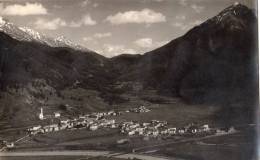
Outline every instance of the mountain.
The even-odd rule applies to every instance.
[[[65,36],[60,36],[56,38],[52,38],[38,32],[30,28],[26,27],[18,27],[12,23],[2,17],[0,17],[0,31],[1,31],[7,34],[13,38],[18,40],[21,41],[26,41],[30,42],[34,41],[37,42],[53,47],[67,47],[82,51],[90,51],[90,50],[86,48],[79,45],[75,44],[69,40],[64,37]]]
[[[188,80],[193,82],[187,82],[189,77],[187,76],[199,69],[203,69],[204,72],[209,69],[217,73],[211,75],[205,73],[213,79],[212,84],[215,80],[216,85],[222,85],[226,84],[229,86],[230,82],[224,82],[226,78],[224,72],[227,72],[228,78],[230,75],[227,70],[223,70],[224,65],[228,65],[225,67],[231,67],[237,70],[244,65],[253,64],[255,63],[251,63],[257,55],[254,53],[256,48],[256,18],[253,12],[248,8],[240,4],[235,4],[235,5],[228,7],[216,16],[197,26],[190,30],[183,36],[176,39],[161,47],[142,55],[120,55],[111,59],[120,74],[118,81],[139,81],[143,83],[144,87],[154,87],[158,89],[169,89],[172,94],[180,95],[181,94],[180,88],[184,85],[192,85],[202,87],[201,84],[209,85],[201,81]],[[220,73],[217,72],[219,67],[221,69]],[[225,77],[219,79],[216,77]],[[208,68],[212,66],[214,68]]]
[[[205,103],[223,106],[223,112],[219,113],[225,116],[222,120],[227,120],[228,118],[241,116],[242,119],[254,113],[253,110],[256,105],[258,89],[257,66],[257,20],[252,10],[243,5],[237,3],[225,9],[216,16],[197,26],[190,30],[183,36],[178,38],[159,48],[144,54],[135,56],[123,55],[111,58],[115,68],[119,75],[117,81],[138,82],[142,84],[144,89],[156,89],[158,93],[170,96],[177,96],[191,103]]]
[[[79,50],[72,47],[54,47],[47,44],[46,37],[39,34],[29,29],[21,29],[12,24],[8,23],[2,21],[0,36],[0,121],[8,122],[8,124],[20,126],[29,123],[35,123],[37,119],[37,114],[39,107],[43,107],[46,113],[52,113],[55,111],[60,110],[71,115],[78,114],[83,111],[87,111],[101,109],[103,109],[107,106],[99,96],[110,83],[112,74],[109,73],[109,63],[108,59],[90,50]],[[66,43],[66,46],[71,46],[69,41],[65,41],[61,38],[55,40],[56,46],[64,46],[61,44]]]
[[[8,124],[18,125],[37,121],[37,113],[42,106],[48,114],[59,109],[63,114],[76,115],[88,111],[92,111],[108,109],[112,104],[127,101],[120,95],[139,95],[143,93],[147,93],[152,90],[163,96],[179,97],[187,103],[201,103],[221,107],[216,118],[225,122],[231,121],[240,122],[252,121],[258,93],[257,63],[257,20],[252,10],[240,4],[236,4],[227,8],[214,17],[195,27],[182,36],[161,47],[142,55],[129,55],[125,54],[108,59],[92,51],[85,49],[79,49],[71,42],[61,37],[54,39],[49,38],[30,29],[18,27],[1,18],[0,25],[0,121],[8,121]]]

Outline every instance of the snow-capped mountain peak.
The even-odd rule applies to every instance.
[[[73,42],[72,42],[69,40],[64,36],[58,36],[58,37],[54,39],[56,43],[63,43],[69,46],[72,45],[74,45]]]
[[[13,38],[18,40],[21,41],[32,41],[48,45],[52,47],[65,47],[72,48],[77,50],[86,51],[91,51],[79,45],[75,44],[74,43],[63,36],[60,36],[56,38],[52,38],[38,32],[30,28],[26,27],[18,27],[12,23],[0,16],[0,31],[1,31],[7,34]]]
[[[18,28],[32,36],[33,39],[37,40],[41,40],[42,38],[41,34],[40,33],[33,30],[27,27],[20,27]]]
[[[0,17],[0,27],[4,25],[5,25],[6,21],[2,18],[4,17]]]
[[[64,36],[58,36],[58,37],[54,39],[57,41],[66,41],[68,39]]]
[[[0,27],[4,25],[12,25],[14,24],[10,22],[6,19],[0,16]]]

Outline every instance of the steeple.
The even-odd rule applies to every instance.
[[[44,119],[43,110],[41,107],[41,111],[39,115],[39,119],[42,120]]]

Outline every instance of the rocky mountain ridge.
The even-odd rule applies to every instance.
[[[56,38],[52,38],[38,32],[30,28],[26,27],[19,27],[12,23],[2,17],[0,17],[0,31],[1,31],[9,35],[13,38],[21,41],[36,42],[47,45],[51,47],[67,47],[78,50],[83,51],[90,51],[90,50],[86,48],[76,44],[69,40],[63,36],[60,36]]]

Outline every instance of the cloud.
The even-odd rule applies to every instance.
[[[140,47],[145,48],[151,48],[153,44],[153,40],[150,38],[143,38],[139,39],[135,41],[134,40],[134,44],[135,44]]]
[[[195,20],[194,22],[190,22],[190,25],[195,26],[199,25],[204,22],[201,20]]]
[[[197,13],[202,13],[200,12],[204,11],[205,7],[194,3],[189,5],[188,2],[188,0],[178,0],[178,4],[184,7],[188,6],[189,7],[195,11]],[[197,0],[197,2],[200,2],[202,0]]]
[[[196,13],[202,13],[200,12],[204,11],[205,7],[204,6],[200,6],[195,4],[192,4],[191,7]]]
[[[81,22],[82,20],[83,25],[87,26],[90,25],[96,25],[97,24],[95,20],[92,19],[90,15],[86,15],[82,18]]]
[[[83,41],[92,41],[94,39],[91,37],[83,37]]]
[[[172,24],[173,26],[178,28],[182,30],[186,30],[198,25],[199,25],[204,22],[201,20],[195,20],[195,21],[187,23],[181,22],[175,22]]]
[[[0,14],[3,15],[19,16],[36,15],[43,15],[47,14],[47,10],[42,4],[38,3],[27,3],[24,5],[16,4],[4,6],[3,4],[0,4]]]
[[[48,20],[40,18],[34,23],[35,27],[35,28],[45,30],[55,30],[59,28],[60,27],[68,26],[67,25],[67,23],[63,20],[61,18],[57,18],[50,20]]]
[[[142,38],[140,39],[139,39],[135,41],[134,40],[134,44],[135,44],[140,47],[143,48],[145,48],[154,49],[164,45],[170,41],[161,41],[155,42],[150,38]]]
[[[163,2],[165,0],[154,0],[152,1],[159,2]]]
[[[69,25],[71,27],[75,27],[88,26],[92,26],[97,24],[97,22],[91,18],[91,16],[87,14],[88,15],[86,15],[80,19],[81,20],[74,22],[76,21],[72,21]]]
[[[82,41],[94,41],[92,42],[97,41],[94,39],[99,39],[108,37],[112,36],[112,33],[108,32],[104,33],[97,33],[92,36],[86,37],[81,38],[84,40]]]
[[[143,0],[139,2],[144,3],[156,2],[159,3],[161,2],[164,2],[166,0]]]
[[[185,24],[182,22],[174,22],[172,25],[175,27],[182,29],[180,30],[184,30],[188,29],[189,26]]]
[[[91,3],[90,0],[84,0],[83,2],[82,0],[81,6],[84,7],[90,4]]]
[[[94,3],[93,6],[95,8],[96,8],[100,5],[98,3]]]
[[[186,16],[184,15],[177,15],[175,18],[178,20],[185,20],[186,18]]]
[[[179,0],[178,3],[182,6],[187,6],[188,5],[187,0]]]
[[[69,26],[74,28],[81,27],[82,26],[82,22],[80,21],[77,22],[73,21],[69,24]]]
[[[165,41],[156,42],[154,46],[155,46],[155,48],[161,47],[162,46],[170,42],[169,40],[165,40]]]
[[[155,23],[166,22],[166,18],[162,13],[153,11],[153,10],[148,9],[144,9],[140,11],[129,11],[121,13],[122,12],[116,13],[118,14],[108,16],[105,21],[111,22],[110,23],[115,25],[131,23],[135,23],[142,24],[140,23],[150,24]]]
[[[162,46],[168,43],[169,42],[168,40],[164,41],[161,41],[155,42],[150,38],[142,38],[140,39],[135,41],[134,43],[138,42],[137,43],[137,44],[140,48],[139,49],[135,48],[135,49],[125,47],[127,46],[122,45],[104,44],[102,49],[96,50],[99,53],[107,57],[111,57],[116,56],[122,54],[137,54],[137,50],[139,52],[147,52],[144,50],[149,50],[157,48]],[[138,43],[139,41],[140,43],[140,44]]]
[[[55,9],[61,9],[62,7],[62,6],[54,4],[53,7]]]
[[[91,6],[95,8],[96,8],[100,5],[99,4],[90,0],[84,0],[79,3],[79,5],[82,7]]]
[[[107,57],[111,57],[126,53],[127,54],[136,54],[136,51],[133,49],[127,48],[123,45],[116,45],[108,44],[104,44],[103,49],[101,52],[101,54]]]
[[[110,37],[112,34],[109,32],[105,33],[98,33],[94,34],[94,37],[97,38],[101,38]]]

